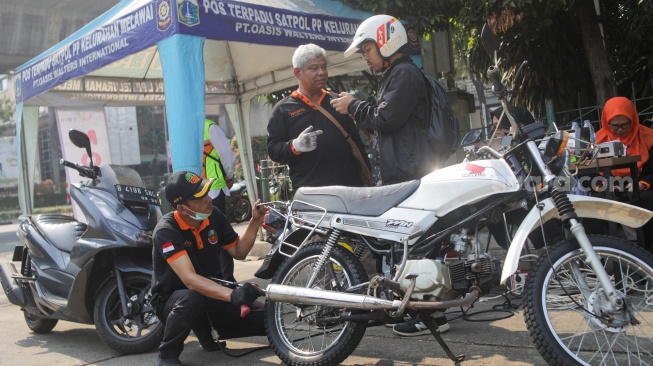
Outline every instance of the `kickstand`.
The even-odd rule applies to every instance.
[[[455,362],[460,362],[464,360],[465,356],[464,354],[457,356],[455,355],[444,341],[438,331],[438,326],[433,318],[427,313],[420,311],[419,314],[420,320],[426,325],[442,348],[450,359]]]

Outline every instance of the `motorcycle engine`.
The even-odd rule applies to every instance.
[[[466,293],[473,284],[480,287],[483,293],[487,293],[495,286],[499,283],[501,270],[501,262],[489,254],[485,254],[475,259],[450,261],[448,263],[451,281],[451,287],[456,291],[460,293]]]
[[[440,259],[433,260],[429,259],[408,260],[399,278],[400,287],[405,290],[409,287],[410,281],[404,277],[410,274],[417,275],[415,288],[411,296],[412,300],[433,301],[442,301],[456,299],[467,293],[470,287],[474,285],[480,287],[483,293],[489,292],[499,281],[501,269],[500,261],[487,254],[476,259],[464,260],[444,261]]]
[[[405,278],[408,274],[417,275],[415,288],[411,295],[411,299],[416,300],[437,301],[441,301],[459,297],[459,294],[450,294],[451,290],[451,280],[449,276],[449,271],[446,264],[441,260],[421,259],[417,260],[408,260],[400,276],[399,284],[404,291],[410,286],[410,280]]]

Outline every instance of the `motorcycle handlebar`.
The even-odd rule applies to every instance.
[[[79,172],[80,176],[87,177],[93,179],[95,179],[97,176],[94,170],[90,168],[74,163],[61,159],[60,162],[61,165],[77,170]]]
[[[493,65],[488,68],[487,74],[493,86],[492,89],[495,94],[499,97],[505,96],[506,92],[506,86],[502,83],[501,78],[498,71],[498,68]]]

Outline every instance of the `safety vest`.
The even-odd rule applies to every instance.
[[[204,178],[216,178],[210,189],[211,190],[219,190],[226,186],[226,182],[224,176],[224,172],[221,166],[220,158],[217,152],[214,148],[210,140],[210,136],[209,129],[214,122],[205,118],[203,153],[202,176]]]

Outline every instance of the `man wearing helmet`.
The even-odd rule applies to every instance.
[[[386,15],[376,15],[367,19],[358,27],[351,45],[345,52],[345,58],[359,51],[373,72],[383,73],[380,79],[375,103],[362,101],[345,92],[340,93],[338,98],[331,101],[331,105],[340,113],[352,115],[356,122],[369,130],[374,131],[374,139],[372,153],[372,162],[377,185],[385,185],[403,182],[420,178],[434,170],[435,157],[427,139],[427,131],[429,120],[429,104],[426,84],[421,71],[403,51],[408,42],[406,30],[396,18]],[[412,319],[394,326],[393,330],[403,336],[413,336],[431,333],[428,329],[413,313]],[[450,329],[445,316],[439,312],[432,314],[441,333]]]
[[[376,103],[362,101],[345,92],[340,93],[340,97],[331,101],[331,105],[340,113],[352,115],[357,123],[374,132],[373,157],[374,174],[378,177],[377,185],[387,185],[421,178],[434,170],[434,155],[428,142],[426,133],[429,121],[428,97],[427,90],[422,73],[403,51],[408,42],[406,30],[396,18],[386,15],[376,15],[364,21],[357,30],[352,43],[345,53],[346,58],[357,52],[361,53],[372,71],[383,73],[379,83]]]

